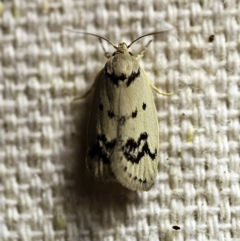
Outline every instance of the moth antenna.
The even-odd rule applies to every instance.
[[[117,49],[117,46],[112,43],[112,42],[105,38],[99,35],[92,33],[82,31],[73,29],[65,28],[63,28],[64,30],[75,33],[87,35],[94,36],[98,38],[102,39],[106,41],[116,49]]]
[[[169,29],[165,30],[156,32],[149,33],[141,36],[136,39],[135,40],[131,42],[132,43],[128,45],[127,48],[130,48],[132,45],[134,43],[142,38],[147,36],[161,34],[172,30],[174,29]]]

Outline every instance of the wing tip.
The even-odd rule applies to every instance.
[[[125,172],[127,171],[120,172],[118,168],[112,168],[114,175],[118,182],[119,182],[124,186],[129,189],[133,191],[146,191],[150,190],[153,185],[154,185],[157,174],[158,173],[154,171],[150,174],[146,175],[143,177],[141,177],[136,174],[137,175],[133,175],[129,172]],[[134,173],[138,173],[136,172],[131,172]]]

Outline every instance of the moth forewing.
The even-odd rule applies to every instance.
[[[113,121],[106,123],[105,116],[106,110],[110,107],[110,103],[108,101],[106,89],[104,86],[106,84],[101,80],[104,76],[104,71],[102,70],[98,76],[98,80],[97,78],[96,81],[91,109],[89,119],[87,134],[88,149],[87,152],[86,163],[87,167],[93,175],[97,178],[107,181],[114,181],[116,180],[110,166],[110,158],[112,150],[115,144],[115,140],[116,133],[113,131],[116,130],[117,124]],[[104,134],[108,131],[108,135]]]
[[[123,185],[132,190],[147,190],[151,188],[156,178],[157,174],[159,139],[159,131],[157,115],[152,91],[150,86],[142,74],[142,70],[140,70],[140,74],[136,79],[133,84],[123,91],[119,89],[121,101],[121,106],[119,116],[128,116],[127,120],[123,125],[119,125],[118,130],[118,137],[117,148],[114,149],[111,163],[111,167],[116,178]]]

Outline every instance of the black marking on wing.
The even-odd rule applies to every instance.
[[[140,74],[140,68],[137,69],[139,70],[135,73],[136,72],[132,72],[128,79],[126,84],[128,88],[129,85],[130,87],[130,85]]]
[[[140,177],[138,180],[140,183],[146,184],[147,182],[147,180],[146,179],[142,180]],[[125,171],[123,172],[127,172],[127,167],[125,166],[123,170]],[[129,173],[128,177],[131,178],[132,176],[129,172],[128,175]],[[136,181],[137,179],[136,175],[133,179]]]
[[[115,115],[115,113],[113,111],[109,110],[108,113],[107,112],[109,118],[112,119],[116,119],[116,121],[120,124],[118,125],[123,125],[127,122],[126,121],[132,118],[136,118],[138,113],[137,107],[136,110],[131,113],[130,115],[120,116]]]
[[[148,139],[148,135],[146,132],[142,132],[144,133],[141,133],[137,141],[133,140],[135,139],[129,138],[127,141],[122,147],[121,149],[124,155],[127,160],[133,163],[137,163],[138,164],[140,162],[141,158],[147,155],[152,159],[150,160],[155,160],[155,159],[157,155],[157,150],[155,147],[155,151],[152,153],[149,148],[147,140]]]
[[[114,119],[115,115],[113,111],[109,110],[108,113],[108,117],[112,119],[113,117]]]
[[[99,110],[102,111],[103,109],[103,105],[101,104],[99,104]]]
[[[137,116],[137,112],[138,114],[137,107],[136,109],[133,113],[132,111],[132,118],[136,118]]]
[[[120,81],[125,82],[123,81],[127,80],[126,82],[126,86],[129,87],[134,80],[140,75],[140,69],[139,67],[137,72],[132,72],[130,76],[127,78],[128,77],[124,74],[118,75],[120,76],[116,75],[113,71],[113,73],[109,73],[106,68],[106,67],[105,65],[104,72],[107,76],[108,76],[110,80],[114,85],[118,86]]]
[[[95,144],[91,147],[90,147],[88,151],[88,155],[92,160],[94,157],[98,157],[100,161],[101,161],[106,164],[109,164],[110,162],[109,156],[114,148],[116,143],[116,139],[114,139],[110,141],[109,142],[104,134],[97,136],[97,140]]]
[[[146,184],[147,182],[147,180],[146,179],[142,180],[141,178],[137,180],[141,183],[142,183]]]
[[[146,103],[143,102],[142,107],[143,110],[146,110],[146,105],[147,107]]]
[[[119,85],[119,81],[124,81],[126,79],[126,75],[125,74],[121,74],[120,76],[115,75],[115,73],[110,73],[106,70],[106,66],[104,69],[104,72],[109,78],[112,83],[117,86]]]

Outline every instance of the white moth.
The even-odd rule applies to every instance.
[[[99,40],[104,39],[113,46],[116,50],[111,57],[105,50],[105,54],[108,59],[104,67],[97,76],[95,80],[95,91],[88,126],[88,148],[86,161],[87,167],[94,176],[103,180],[117,181],[130,190],[149,190],[153,185],[158,172],[159,142],[159,127],[152,89],[153,88],[159,93],[165,95],[171,95],[171,93],[162,93],[151,84],[145,72],[139,65],[137,60],[142,57],[146,48],[138,55],[134,57],[129,50],[130,46],[136,41],[145,36],[159,33],[151,33],[140,37],[135,40],[129,45],[122,43],[116,46],[106,39],[100,36],[94,34],[73,30],[69,30],[76,32],[96,36]]]

